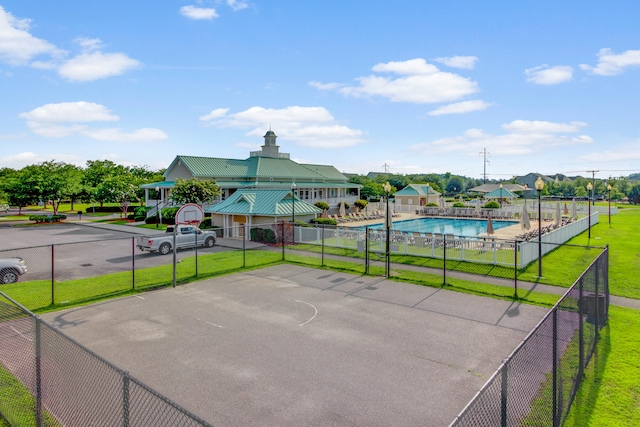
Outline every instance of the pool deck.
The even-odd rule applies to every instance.
[[[496,230],[490,237],[497,239],[511,240],[525,232],[519,223]],[[374,219],[372,220],[363,220],[344,223],[340,223],[339,226],[348,228],[355,227],[360,227],[369,225],[382,224],[385,219]],[[392,220],[398,221],[422,218],[438,218],[455,219],[459,217],[442,217],[418,215],[411,213],[400,213]],[[536,230],[538,226],[538,221],[531,220],[530,223],[531,227],[528,231]],[[548,221],[542,221],[542,227],[547,226],[553,222]],[[484,218],[459,218],[462,219],[486,219]],[[482,234],[478,237],[487,237],[487,234]],[[496,220],[492,219],[492,222],[499,222],[502,220]]]

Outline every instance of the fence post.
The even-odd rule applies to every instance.
[[[559,427],[558,401],[557,372],[558,369],[557,362],[557,309],[554,309],[552,313],[552,347],[553,345],[552,352],[553,361],[552,364],[552,407],[553,427]]]
[[[507,405],[508,399],[507,395],[508,391],[508,379],[507,374],[508,367],[507,363],[503,363],[502,368],[502,373],[501,377],[502,381],[501,388],[501,427],[505,427],[508,425],[507,420],[508,419],[507,415]]]
[[[514,242],[514,298],[517,299],[518,297],[518,242],[517,238]]]
[[[285,234],[284,219],[281,223],[281,228],[282,246],[282,261],[286,260],[285,259]]]
[[[194,240],[195,254],[195,275],[197,278],[198,274],[198,234],[199,233],[195,232],[194,233],[195,242]]]
[[[133,236],[131,240],[132,244],[132,289],[135,289],[135,242],[136,238],[134,237]]]
[[[365,225],[365,275],[369,275],[369,253],[368,249],[369,245],[369,227]]]
[[[243,228],[243,237],[242,242],[243,240],[243,247],[242,245],[243,251],[243,268],[246,268],[246,241],[247,237],[246,232],[247,232],[246,225],[245,223],[242,224]]]
[[[123,382],[122,384],[123,390],[122,389],[123,400],[122,404],[123,404],[122,408],[123,422],[123,427],[129,427],[130,419],[129,421],[130,415],[130,393],[129,388],[130,380],[129,375],[127,371],[125,371],[122,378]]]
[[[447,252],[446,250],[447,246],[447,239],[445,234],[443,234],[443,285],[446,285],[446,270]]]
[[[54,256],[55,251],[54,249],[55,245],[53,243],[51,246],[51,305],[55,305],[55,254]]]
[[[35,357],[36,391],[36,423],[37,427],[41,427],[43,425],[42,412],[42,389],[41,356],[41,321],[36,315],[35,320]]]
[[[600,306],[600,302],[599,304],[600,299],[599,284],[600,279],[599,274],[599,259],[594,263],[595,271],[595,342],[599,341],[600,317],[601,313],[599,312]]]
[[[324,262],[325,244],[324,238],[325,230],[325,224],[322,224],[321,227],[321,266],[324,267]]]
[[[578,384],[580,384],[582,380],[584,372],[584,315],[583,284],[583,280],[584,279],[580,278],[579,283],[579,296],[578,300],[579,324],[579,363],[578,380]]]

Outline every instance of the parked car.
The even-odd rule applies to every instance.
[[[7,284],[17,282],[19,277],[27,272],[27,267],[24,260],[19,257],[14,257],[10,258],[0,258],[0,284]]]
[[[216,242],[216,236],[215,232],[202,230],[197,227],[189,225],[177,225],[176,234],[176,245],[177,249],[193,248],[197,242],[197,246],[204,246],[210,248],[214,246]],[[158,236],[148,237],[141,236],[137,238],[137,247],[143,251],[156,252],[165,255],[171,252],[173,247],[173,240],[174,226],[168,226],[166,229],[166,234]]]
[[[9,212],[10,206],[7,204],[0,204],[0,212],[8,213]]]

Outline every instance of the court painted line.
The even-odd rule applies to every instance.
[[[140,296],[135,296],[140,299],[145,300],[145,298]]]
[[[317,308],[313,305],[309,303],[303,301],[297,300],[294,301],[305,304],[311,306],[315,311],[314,315],[308,320],[306,322],[299,324],[299,326],[303,326],[310,322],[317,316],[318,312]]]
[[[21,332],[17,330],[12,326],[9,327],[15,332],[15,333],[19,335],[26,340],[31,342],[34,341],[30,338],[29,338]]]
[[[204,322],[213,326],[220,328],[225,328],[222,326],[205,320],[201,320]],[[202,319],[197,319],[200,320]]]

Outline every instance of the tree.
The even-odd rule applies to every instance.
[[[124,216],[126,216],[128,208],[133,201],[139,201],[138,192],[140,184],[139,180],[130,173],[123,174],[107,177],[100,185],[97,189],[97,193],[101,200],[108,202],[112,202],[119,203]]]
[[[630,186],[630,189],[628,194],[629,202],[633,204],[640,204],[640,183],[636,182]]]
[[[100,203],[101,207],[105,201],[104,197],[108,197],[109,193],[102,193],[98,192],[98,188],[102,185],[107,178],[123,174],[125,170],[124,166],[117,165],[113,162],[109,160],[98,160],[92,161],[90,160],[86,162],[87,166],[81,183],[85,186],[87,192]]]
[[[174,188],[171,191],[171,198],[178,204],[194,203],[200,205],[208,202],[212,200],[220,194],[219,188],[215,181],[203,181],[192,178],[188,180],[184,179],[176,179]]]
[[[447,194],[454,195],[457,193],[460,193],[464,191],[464,181],[462,177],[456,176],[450,176],[446,182],[445,190]]]

